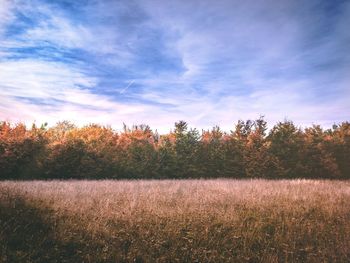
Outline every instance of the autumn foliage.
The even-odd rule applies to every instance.
[[[185,121],[175,122],[175,127],[169,134],[161,135],[153,131],[146,125],[140,125],[129,128],[125,126],[122,132],[116,132],[111,128],[93,124],[80,128],[67,121],[61,122],[48,129],[45,124],[38,128],[34,123],[30,129],[23,124],[0,123],[0,179],[28,179],[73,178],[77,179],[128,178],[144,179],[151,178],[213,178],[217,177],[238,178],[329,178],[339,179],[350,178],[350,122],[344,122],[326,130],[317,125],[303,129],[297,127],[290,121],[279,122],[269,130],[264,119],[260,118],[254,121],[238,121],[231,132],[224,132],[218,127],[200,132],[196,129],[190,129]]]

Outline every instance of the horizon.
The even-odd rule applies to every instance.
[[[202,132],[208,132],[212,131],[218,127],[222,133],[228,135],[234,132],[237,125],[239,121],[243,121],[245,124],[247,121],[251,121],[252,128],[258,119],[266,120],[265,116],[260,116],[259,118],[243,120],[241,119],[231,123],[231,126],[227,129],[223,129],[220,125],[215,125],[211,127],[205,128],[196,127],[184,120],[179,120],[173,123],[173,125],[163,129],[159,130],[156,128],[154,128],[146,123],[142,123],[132,124],[124,123],[121,125],[111,124],[89,123],[85,123],[77,124],[73,122],[68,120],[64,120],[53,123],[44,122],[40,123],[35,122],[12,122],[8,120],[0,120],[0,124],[3,123],[7,123],[10,127],[14,128],[18,125],[25,125],[27,131],[33,130],[33,127],[43,129],[45,130],[57,127],[62,124],[72,125],[75,129],[80,129],[96,125],[99,127],[110,129],[115,133],[124,133],[126,129],[131,130],[140,128],[141,126],[149,128],[152,133],[155,133],[161,136],[170,134],[174,132],[176,124],[180,122],[185,122],[188,131],[191,130],[197,130],[200,136]],[[297,129],[303,132],[310,128],[319,127],[325,132],[332,130],[334,131],[338,128],[344,125],[349,125],[350,123],[349,121],[345,121],[334,123],[329,127],[325,127],[317,123],[313,123],[308,126],[297,125],[293,120],[288,119],[284,119],[276,122],[277,123],[270,123],[266,122],[266,137],[273,128],[279,124],[292,123],[295,127]]]
[[[130,1],[50,1],[46,0],[18,1],[0,0],[0,120],[19,122],[55,125],[58,121],[68,120],[80,126],[91,124],[110,125],[117,130],[125,123],[130,126],[144,123],[161,133],[168,132],[176,121],[183,120],[200,131],[218,125],[225,131],[230,130],[238,120],[256,119],[262,114],[270,126],[286,119],[293,121],[297,127],[307,127],[317,123],[325,129],[350,119],[350,30],[350,1],[288,1],[224,1],[217,3],[210,1],[174,1],[170,3],[156,0]]]

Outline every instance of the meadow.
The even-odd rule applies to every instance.
[[[58,181],[0,181],[0,262],[350,262],[350,180],[275,180],[255,179],[249,180],[213,179],[211,180],[144,180]]]

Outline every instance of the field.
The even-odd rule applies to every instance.
[[[24,182],[6,181],[0,182],[0,262],[350,262],[350,181],[308,180],[219,180],[107,181],[30,181]]]

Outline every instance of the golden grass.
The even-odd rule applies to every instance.
[[[62,181],[0,182],[0,262],[350,262],[350,181],[308,180],[232,180],[220,179],[216,180],[86,181]]]

